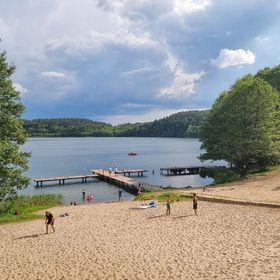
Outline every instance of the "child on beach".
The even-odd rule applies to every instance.
[[[48,226],[51,225],[53,232],[55,232],[54,223],[54,218],[52,214],[50,213],[51,212],[45,211],[46,221],[45,219],[46,229],[46,234],[48,234]]]
[[[166,211],[166,215],[169,216],[171,212],[171,201],[168,195],[167,199],[166,208],[167,206]]]
[[[196,216],[197,214],[197,210],[198,202],[197,204],[198,199],[196,193],[193,193],[193,197],[192,202],[193,200],[193,209]]]

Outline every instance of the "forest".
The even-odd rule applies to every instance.
[[[103,122],[99,122],[87,119],[73,118],[43,119],[24,120],[24,127],[26,132],[29,137],[190,137],[195,138],[199,137],[200,128],[208,111],[200,111],[192,111],[180,112],[164,118],[150,122],[133,124],[129,123],[114,126]]]

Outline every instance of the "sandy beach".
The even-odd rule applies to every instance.
[[[195,191],[198,195],[202,195],[218,197],[223,198],[234,199],[243,201],[247,201],[269,203],[275,203],[280,204],[280,177],[279,172],[272,172],[268,174],[250,177],[246,180],[234,182],[219,186],[219,185],[212,187],[207,187],[207,191],[203,191],[203,188],[197,188],[192,190],[183,191],[189,193]]]
[[[0,226],[0,253],[1,257],[0,268],[1,280],[22,279],[163,279],[280,279],[280,240],[279,236],[280,220],[280,210],[256,207],[209,203],[199,201],[199,216],[194,215],[191,206],[191,202],[180,202],[172,204],[171,217],[165,217],[165,205],[161,203],[157,209],[138,210],[139,202],[106,203],[93,205],[68,206],[51,209],[56,218],[55,225],[57,232],[45,235],[44,219],[27,222]],[[69,217],[58,217],[65,212],[69,213]]]

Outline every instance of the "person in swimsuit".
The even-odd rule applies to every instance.
[[[169,216],[171,211],[171,201],[168,195],[167,199],[166,208],[167,206],[166,211],[166,215]]]
[[[198,203],[197,204],[198,199],[195,192],[194,194],[193,192],[193,197],[192,202],[193,200],[193,208],[195,215],[197,215],[197,211]]]
[[[52,214],[50,213],[51,212],[45,211],[46,221],[45,219],[46,229],[46,234],[48,234],[48,226],[51,225],[53,232],[55,232],[54,223],[54,218]]]

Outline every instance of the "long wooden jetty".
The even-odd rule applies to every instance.
[[[36,187],[42,186],[43,184],[43,182],[50,182],[57,181],[61,186],[61,184],[64,185],[66,180],[74,180],[81,179],[82,181],[82,183],[86,183],[88,178],[95,178],[99,176],[92,174],[88,174],[90,175],[84,175],[68,176],[64,176],[48,178],[38,178],[33,180],[35,183],[36,181]]]
[[[153,185],[150,184],[146,182],[137,180],[135,178],[127,177],[120,174],[126,174],[130,175],[131,173],[135,173],[139,174],[138,177],[143,176],[142,174],[148,171],[142,170],[144,169],[134,170],[128,170],[124,171],[111,172],[107,170],[101,169],[97,169],[99,170],[90,170],[93,174],[98,176],[98,179],[106,181],[110,183],[118,185],[125,190],[131,193],[136,194],[139,190],[160,190],[160,187]]]
[[[211,166],[187,166],[183,167],[170,167],[160,168],[160,173],[163,175],[171,176],[182,175],[190,175],[199,174],[202,169],[211,168]]]

